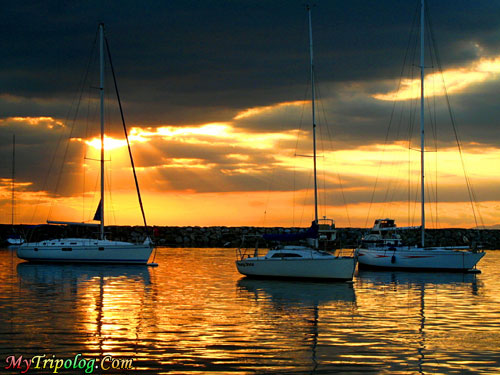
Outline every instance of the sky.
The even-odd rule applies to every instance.
[[[0,223],[38,223],[48,220],[91,221],[99,200],[98,188],[99,146],[98,70],[95,40],[98,23],[104,22],[149,225],[307,226],[313,218],[311,97],[307,16],[303,1],[122,1],[27,1],[2,3],[0,22],[2,57],[0,64]],[[376,218],[393,217],[400,226],[419,224],[419,138],[418,1],[317,1],[312,8],[317,113],[319,215],[334,218],[338,227],[369,227]],[[427,228],[500,226],[500,133],[498,129],[500,80],[500,19],[500,2],[428,1],[429,27],[426,31],[426,46],[437,45],[437,50],[426,49],[426,80],[425,87]],[[105,80],[106,154],[106,225],[139,225],[141,220],[108,61]],[[13,134],[15,138],[15,210],[12,216],[12,172]],[[450,120],[449,102],[456,130]]]

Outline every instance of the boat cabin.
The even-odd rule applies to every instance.
[[[374,225],[369,234],[363,237],[361,241],[361,248],[395,248],[402,245],[400,235],[393,233],[396,228],[395,220],[386,218],[388,219],[376,219]]]
[[[321,241],[335,241],[336,237],[335,221],[332,219],[327,219],[326,216],[321,219],[318,219],[318,239]]]
[[[396,228],[395,220],[391,219],[376,219],[372,231],[376,231],[381,229],[385,229],[386,230],[390,228]]]
[[[297,246],[294,245],[290,246],[282,246],[278,248],[270,250],[262,259],[307,259],[330,258],[334,256],[330,253],[319,250],[315,250],[308,247],[302,246]]]

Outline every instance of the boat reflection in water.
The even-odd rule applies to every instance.
[[[51,284],[62,287],[66,284],[77,284],[81,282],[90,281],[96,278],[102,278],[105,280],[110,280],[114,278],[129,279],[137,281],[141,281],[145,286],[151,283],[150,279],[149,268],[147,265],[119,265],[97,264],[67,264],[35,263],[22,262],[17,265],[17,272],[22,282],[35,283]]]
[[[355,303],[355,292],[352,284],[344,283],[314,282],[298,282],[282,280],[278,280],[254,279],[245,277],[238,280],[237,285],[240,291],[244,291],[254,295],[255,300],[268,299],[276,303],[296,304],[310,306],[338,302]]]
[[[408,286],[412,285],[433,286],[447,286],[449,287],[455,285],[463,286],[465,284],[471,284],[471,291],[477,292],[478,284],[479,282],[475,273],[446,273],[448,272],[439,273],[430,271],[430,272],[379,271],[359,270],[358,273],[358,281],[362,283],[368,282],[380,286],[387,286],[404,285]]]
[[[282,280],[270,280],[243,278],[237,281],[238,292],[242,297],[254,300],[257,306],[263,307],[262,315],[269,317],[265,318],[260,314],[256,314],[255,321],[264,330],[271,330],[275,332],[277,341],[295,342],[293,346],[287,345],[286,352],[295,352],[292,356],[295,361],[289,364],[290,370],[311,373],[316,373],[319,367],[324,361],[324,354],[318,353],[319,341],[326,342],[332,337],[329,332],[331,328],[330,319],[337,315],[339,323],[345,317],[351,315],[356,303],[355,291],[352,284],[341,283],[309,282],[297,282]],[[272,358],[270,362],[277,360],[279,358]],[[281,339],[281,335],[287,336]],[[283,356],[280,361],[284,361]],[[287,367],[282,367],[283,371]]]
[[[358,284],[366,290],[373,290],[377,302],[372,308],[380,310],[381,305],[387,309],[386,322],[392,322],[394,328],[400,330],[405,326],[410,333],[411,341],[409,347],[415,347],[414,352],[408,351],[407,356],[407,366],[420,374],[429,373],[439,373],[457,370],[457,364],[451,363],[448,353],[440,348],[443,340],[453,340],[453,336],[461,336],[461,330],[454,317],[457,312],[467,316],[469,312],[466,300],[477,295],[482,284],[477,278],[476,274],[456,273],[414,272],[388,271],[384,272],[358,270]],[[458,366],[462,370],[477,363],[477,359],[471,360],[467,357],[464,348],[460,348],[464,358]],[[454,346],[466,345],[467,340],[462,337],[460,340],[448,345],[450,349]],[[401,309],[403,295],[407,305],[406,316],[401,319],[403,313]],[[392,309],[396,305],[400,309]],[[457,300],[461,301],[458,305]]]
[[[23,293],[22,299],[34,301],[30,304],[23,305],[21,315],[25,317],[31,317],[29,322],[25,320],[13,330],[19,334],[13,340],[12,347],[25,347],[38,353],[37,345],[42,344],[44,348],[48,348],[61,357],[72,357],[79,352],[83,357],[98,358],[111,354],[115,358],[127,359],[139,353],[132,345],[128,351],[123,351],[121,342],[134,342],[146,323],[141,314],[151,297],[152,291],[149,268],[145,265],[67,264],[23,263],[17,264],[17,273],[20,281],[19,286]],[[31,337],[28,343],[19,341],[23,338]]]
[[[250,302],[250,311],[246,316],[257,337],[273,341],[275,347],[282,347],[283,353],[276,358],[268,358],[266,365],[284,372],[293,370],[298,372],[317,373],[344,371],[359,373],[444,373],[475,368],[478,358],[475,349],[468,350],[462,346],[469,340],[463,337],[464,330],[457,315],[467,316],[471,314],[470,301],[477,298],[483,284],[472,274],[444,274],[428,273],[359,271],[354,284],[308,283],[274,280],[258,280],[243,278],[237,281],[238,298]],[[446,341],[449,337],[456,341],[452,344]],[[460,363],[453,362],[459,357]]]

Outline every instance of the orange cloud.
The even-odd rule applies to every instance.
[[[303,101],[295,101],[291,102],[284,102],[273,105],[268,106],[256,107],[247,109],[238,113],[234,118],[234,120],[239,120],[245,118],[251,117],[268,113],[270,113],[283,108],[283,107],[296,106],[302,106],[309,102]]]
[[[500,56],[492,58],[481,58],[465,67],[444,70],[442,78],[439,72],[426,75],[424,93],[426,97],[439,96],[443,96],[445,92],[442,82],[445,81],[448,94],[463,92],[472,85],[491,80],[497,80],[500,72]],[[394,91],[372,95],[373,98],[386,101],[399,101],[420,98],[420,79],[404,79],[401,83],[400,91]]]
[[[153,129],[150,128],[144,129],[137,127],[132,128],[129,137],[131,141],[140,141],[144,142],[148,140],[159,139],[167,141],[173,140],[195,145],[229,145],[253,149],[272,149],[279,141],[292,140],[296,139],[296,131],[292,131],[277,133],[247,133],[242,131],[236,130],[231,123],[210,123],[195,127],[193,126],[188,127],[184,126],[163,126]]]
[[[11,122],[18,123],[27,124],[33,126],[37,126],[44,125],[48,128],[51,129],[55,127],[65,127],[62,121],[54,119],[53,117],[42,116],[40,117],[11,117],[4,119],[0,119],[0,126],[4,126],[13,123]]]
[[[279,174],[285,170],[290,178],[296,171],[307,177],[311,173],[312,162],[311,158],[292,157],[292,150],[283,147],[283,143],[295,144],[298,130],[262,133],[244,131],[237,128],[236,121],[190,126],[133,127],[130,132],[130,141],[142,152],[147,153],[151,163],[137,170],[150,223],[161,225],[308,225],[312,214],[310,186],[297,186],[295,193],[291,182],[288,190],[284,187],[287,183]],[[409,175],[418,179],[418,152],[410,151],[403,142],[384,146],[375,144],[348,150],[322,151],[318,161],[319,175],[332,192],[338,181],[337,173],[344,179],[352,182],[344,187],[344,193],[354,195],[360,199],[349,203],[350,224],[346,218],[346,208],[323,200],[324,193],[320,193],[322,205],[320,213],[336,219],[339,226],[365,226],[369,205],[360,201],[369,201],[374,182],[378,178],[380,191],[384,182],[400,186],[405,185]],[[82,158],[82,169],[70,164],[74,188],[83,187],[84,198],[76,192],[74,196],[60,197],[56,201],[45,192],[27,192],[28,185],[18,185],[18,221],[31,222],[34,202],[41,201],[34,222],[45,222],[50,211],[53,220],[85,221],[92,217],[99,198],[93,193],[98,177],[98,164]],[[138,211],[125,140],[106,136],[105,140],[107,167],[107,187],[111,186],[113,194],[106,204],[108,224],[140,224],[140,215]],[[500,177],[491,175],[491,168],[500,158],[500,149],[474,144],[464,146],[465,163],[470,166],[469,175],[474,181],[484,185],[500,185]],[[427,159],[429,164],[428,181],[433,182],[436,154],[439,162],[438,174],[444,178],[438,183],[449,190],[463,185],[464,178],[458,153],[451,149],[443,149],[438,154],[429,153]],[[465,219],[469,204],[457,201],[441,204],[442,225],[470,227],[474,224]],[[399,200],[389,204],[374,203],[372,213],[396,218],[401,226],[407,223],[408,204]],[[290,106],[303,105],[302,101],[249,109],[236,116],[241,119],[268,113]],[[168,147],[168,142],[209,151],[206,157],[202,153],[165,156],[162,146]],[[487,224],[497,224],[500,220],[499,204],[490,201],[481,209]],[[61,122],[49,117],[29,118],[15,118],[8,120],[36,126],[45,124],[62,126]],[[83,139],[74,137],[73,141],[88,144],[87,159],[99,158],[100,138]],[[10,198],[8,180],[0,181],[0,195],[6,203]],[[226,192],[196,193],[197,187],[208,184],[213,191],[218,188]],[[9,202],[0,207],[5,222],[10,222]],[[270,178],[280,181],[280,191],[267,191],[271,183]],[[184,179],[193,187],[178,189],[173,181]],[[492,66],[485,63],[482,69],[489,72],[496,70],[496,59]],[[149,147],[148,143],[154,141],[156,148]],[[413,182],[413,190],[418,183]]]
[[[208,169],[213,167],[217,164],[213,163],[206,163],[203,159],[193,158],[170,158],[167,163],[159,165],[153,166],[150,168],[154,169],[163,168],[176,168],[197,169]],[[146,170],[149,168],[140,167],[142,168],[135,168],[138,170]]]

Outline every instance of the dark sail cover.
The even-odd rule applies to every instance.
[[[292,233],[278,234],[277,233],[271,234],[264,234],[263,237],[265,240],[272,241],[295,241],[318,237],[318,225],[314,220],[309,228],[307,230],[296,233]]]
[[[101,213],[101,206],[102,202],[100,199],[100,201],[94,216],[93,219],[93,220],[100,221],[102,220]]]

